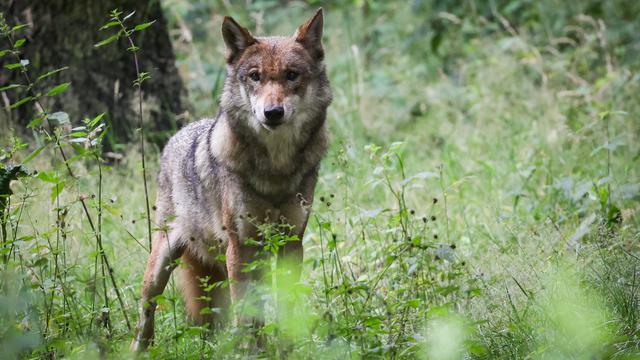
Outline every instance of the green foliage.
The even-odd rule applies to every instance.
[[[125,24],[126,21],[133,16],[135,12],[132,12],[122,18],[123,12],[115,9],[110,12],[110,21],[104,24],[99,30],[106,30],[114,27],[118,28],[116,34],[110,36],[100,41],[93,46],[97,48],[110,44],[124,37],[128,40],[130,45],[126,50],[133,52],[140,50],[133,42],[131,37],[135,31],[143,31],[155,23],[155,20],[136,25],[132,28],[128,28]],[[137,80],[140,81],[140,75]]]

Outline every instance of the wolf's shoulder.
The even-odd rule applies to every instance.
[[[190,123],[184,127],[170,138],[162,153],[173,152],[183,152],[180,150],[186,150],[203,134],[208,132],[215,123],[215,119],[211,118],[206,118]]]
[[[198,144],[206,139],[206,135],[215,124],[215,119],[209,118],[205,118],[189,124],[184,127],[169,139],[162,152],[160,160],[160,178],[165,177],[174,177],[178,172],[182,172],[186,169],[190,168],[189,163],[192,162],[195,155],[194,149],[198,146]]]

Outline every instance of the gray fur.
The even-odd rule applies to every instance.
[[[223,34],[228,47],[227,73],[218,114],[214,119],[204,119],[186,126],[170,139],[162,152],[158,182],[156,224],[161,230],[154,234],[153,249],[148,261],[144,279],[140,317],[132,349],[137,351],[146,348],[153,336],[154,300],[163,290],[173,268],[172,261],[181,256],[188,269],[182,269],[185,279],[183,293],[188,307],[196,301],[199,281],[194,276],[222,276],[231,278],[231,296],[234,300],[243,294],[248,280],[240,270],[242,264],[250,261],[256,250],[244,241],[258,236],[254,222],[287,222],[301,239],[305,228],[321,161],[327,149],[326,110],[331,102],[331,93],[324,66],[321,43],[322,13],[320,9],[316,15],[298,29],[294,38],[276,37],[256,38],[230,18],[225,19]],[[246,80],[246,70],[240,61],[242,52],[253,44],[262,45],[261,57],[277,63],[287,56],[296,60],[299,68],[304,68],[304,83],[297,87],[291,87],[294,83],[288,83],[289,91],[283,100],[288,112],[285,123],[274,129],[261,127],[254,100],[249,98],[250,88]],[[299,264],[302,260],[302,247],[293,243],[291,250]],[[226,264],[216,260],[220,254],[226,254]],[[191,308],[192,317],[199,318],[198,308]],[[217,292],[216,297],[229,297],[227,293]],[[271,49],[272,53],[265,55],[264,49]],[[216,298],[217,303],[226,303]]]

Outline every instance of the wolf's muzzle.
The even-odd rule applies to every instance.
[[[270,106],[265,108],[264,113],[266,121],[264,122],[270,127],[276,127],[282,124],[283,117],[285,112],[283,106]]]

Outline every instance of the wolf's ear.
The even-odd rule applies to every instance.
[[[244,28],[237,23],[234,19],[225,15],[222,26],[222,33],[226,48],[226,60],[229,64],[236,60],[241,53],[249,46],[257,42],[257,41],[246,28]]]
[[[319,8],[313,16],[297,29],[294,35],[295,39],[304,46],[314,59],[318,60],[322,60],[324,56],[324,53],[321,40],[323,32],[323,9]]]

